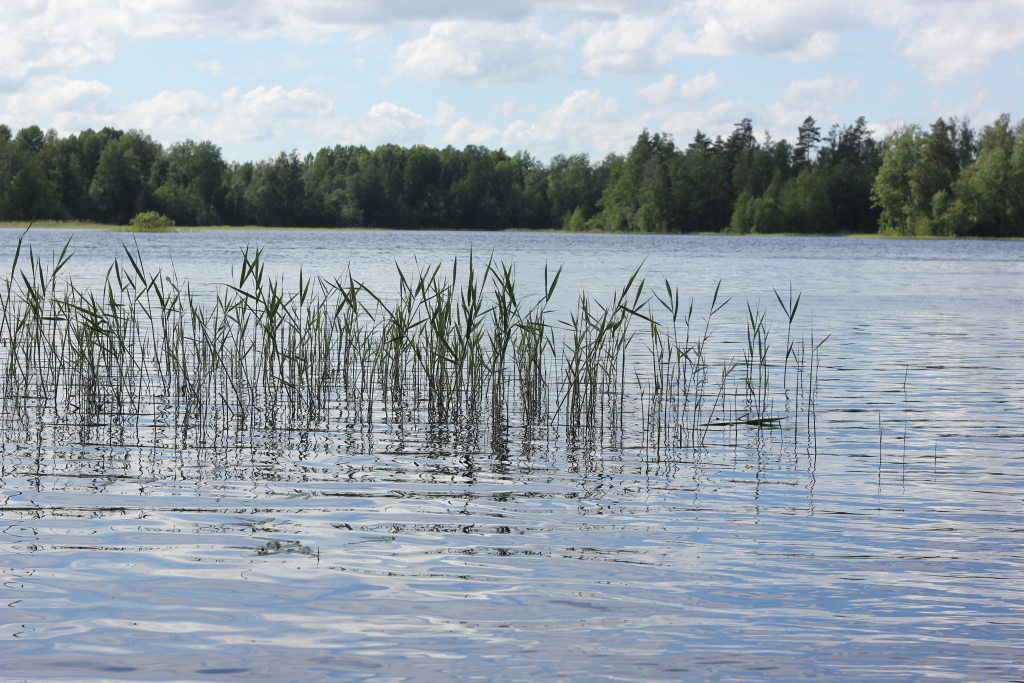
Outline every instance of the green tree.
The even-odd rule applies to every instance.
[[[737,186],[735,182],[735,173],[737,166],[741,165],[757,146],[751,119],[745,118],[738,123],[734,125],[734,129],[722,147],[723,161],[727,180],[732,197],[737,198],[745,188]]]
[[[0,220],[29,220],[41,218],[62,218],[63,214],[57,194],[42,165],[39,153],[45,144],[46,137],[38,127],[33,126],[20,131],[12,141],[9,129],[0,132]]]
[[[830,223],[833,230],[849,233],[869,233],[878,231],[878,213],[871,200],[872,185],[881,163],[880,148],[868,131],[865,117],[859,117],[853,125],[844,127],[835,126],[831,129],[820,150],[812,172],[820,175],[831,211]]]
[[[305,168],[294,151],[290,153],[283,152],[273,159],[261,162],[252,166],[243,197],[246,204],[246,215],[251,223],[264,226],[297,227],[309,224],[303,174]]]
[[[872,185],[872,198],[874,205],[880,210],[879,223],[879,231],[884,234],[899,236],[909,236],[915,234],[915,219],[911,175],[922,154],[924,145],[924,137],[919,127],[915,125],[908,125],[894,131],[883,141],[883,150],[880,167]]]
[[[779,200],[782,216],[781,223],[783,231],[805,234],[832,232],[835,228],[833,220],[834,211],[832,199],[829,195],[828,180],[822,169],[818,167],[809,171],[805,171],[786,182],[779,192]]]
[[[158,159],[152,170],[153,202],[158,209],[180,225],[213,225],[222,223],[225,198],[225,173],[227,166],[222,157],[220,148],[208,141],[196,142],[187,139],[185,142],[172,144],[164,155]]]
[[[810,170],[813,160],[813,153],[821,139],[820,129],[812,116],[808,116],[799,128],[797,141],[793,149],[793,166],[797,171]]]
[[[46,135],[42,129],[36,125],[20,129],[15,139],[16,148],[20,151],[25,152],[31,155],[36,155],[42,150],[46,142]]]
[[[948,191],[942,191],[935,196],[933,210],[937,230],[944,234],[956,236],[990,236],[1001,237],[1024,236],[1024,140],[1022,140],[1023,122],[1015,129],[1011,126],[1009,115],[1005,114],[983,130],[976,162],[966,168],[959,178]]]
[[[725,232],[733,234],[761,234],[781,232],[785,230],[784,212],[775,198],[768,196],[755,197],[745,190],[740,195],[735,204],[730,224]]]
[[[909,179],[911,191],[911,211],[915,234],[923,235],[936,234],[938,224],[933,209],[938,205],[935,198],[941,192],[946,196],[959,174],[959,157],[957,152],[955,139],[956,127],[940,118],[931,127],[930,133],[924,136],[920,153],[914,166],[911,170]]]
[[[311,224],[320,227],[354,227],[363,225],[363,212],[359,205],[355,189],[360,169],[360,160],[368,157],[370,151],[364,146],[337,146],[333,148],[323,148],[317,153],[312,162],[306,165],[303,176]]]
[[[747,153],[739,157],[733,171],[733,189],[741,194],[745,192],[755,197],[763,195],[773,183],[777,184],[790,175],[792,148],[785,140],[774,142],[770,135],[766,135],[765,143],[758,145],[755,140]]]
[[[439,225],[438,207],[442,192],[439,182],[441,178],[441,159],[436,150],[421,145],[412,148],[407,155],[404,169],[402,195],[408,210],[410,227],[434,227]]]
[[[698,130],[683,156],[675,179],[673,204],[678,215],[678,232],[702,232],[722,230],[728,226],[732,210],[731,184],[727,180],[722,145],[713,143],[710,139]]]
[[[953,186],[960,175],[963,164],[970,161],[973,137],[965,123],[947,123],[940,117],[931,127],[927,134],[915,126],[909,126],[897,131],[887,139],[882,152],[881,166],[872,186],[872,195],[876,205],[881,211],[879,222],[881,232],[894,235],[942,235],[963,229],[960,217],[955,220],[947,213],[955,208],[958,215],[963,216],[962,206],[956,205]]]
[[[101,153],[90,185],[89,194],[94,204],[97,216],[101,221],[118,224],[127,224],[129,218],[150,208],[151,201],[149,187],[149,179],[153,165],[163,152],[160,145],[140,131],[132,130],[118,138],[109,138]]]
[[[599,219],[605,229],[638,232],[664,232],[668,230],[672,212],[674,164],[678,161],[678,156],[672,137],[666,134],[650,134],[648,130],[644,129],[626,157],[613,161],[608,182],[599,204],[602,211]]]
[[[4,189],[0,196],[0,220],[28,220],[44,218],[58,218],[63,217],[57,212],[58,201],[52,186],[38,165],[31,160],[17,155],[13,160],[0,160],[0,182],[4,183]]]
[[[548,171],[544,164],[525,151],[518,151],[512,158],[505,162],[499,163],[496,169],[501,189],[499,203],[503,205],[502,213],[511,219],[497,227],[515,227],[529,229],[545,228],[553,226],[550,220],[551,209],[548,194]]]
[[[587,154],[576,154],[571,156],[559,155],[552,158],[547,170],[547,195],[550,205],[550,226],[555,227],[561,226],[579,211],[577,222],[590,220],[597,212],[597,205],[602,193],[601,173],[600,168],[593,166]]]

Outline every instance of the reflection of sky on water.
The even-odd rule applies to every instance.
[[[265,242],[269,269],[300,264],[321,274],[347,262],[373,286],[391,286],[391,260],[432,262],[469,252],[515,254],[525,288],[547,263],[567,263],[561,290],[569,303],[580,289],[617,288],[641,260],[652,283],[663,277],[706,297],[721,277],[735,319],[746,314],[742,299],[758,299],[778,323],[772,286],[803,292],[801,314],[827,342],[817,416],[817,447],[754,429],[718,435],[710,451],[645,454],[635,448],[586,456],[513,430],[508,454],[433,445],[418,425],[374,429],[372,445],[360,427],[255,442],[236,450],[175,450],[171,448],[45,443],[8,434],[0,467],[4,596],[0,677],[39,680],[457,680],[812,680],[1010,680],[1024,676],[1020,485],[1022,470],[1024,243],[824,239],[352,232],[229,232],[138,236],[145,255],[173,244],[177,271],[203,282],[219,279],[243,243]],[[104,269],[124,235],[78,232],[72,274]],[[258,552],[273,540],[299,542],[318,554]],[[67,232],[32,230],[34,243],[48,249]],[[4,254],[14,233],[0,230]]]

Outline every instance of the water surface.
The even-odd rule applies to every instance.
[[[634,443],[583,455],[541,432],[523,436],[504,452],[463,448],[422,428],[391,429],[355,424],[338,430],[207,450],[89,440],[79,430],[5,434],[0,464],[3,595],[0,676],[12,680],[644,681],[803,680],[827,681],[1024,680],[1024,553],[1021,549],[1024,433],[1024,243],[807,238],[236,230],[138,236],[75,230],[70,277],[98,281],[125,242],[148,260],[208,288],[227,279],[242,247],[263,246],[269,270],[294,280],[298,269],[334,277],[347,269],[378,292],[395,287],[394,268],[488,257],[516,263],[524,287],[538,289],[544,266],[564,266],[560,304],[567,308],[581,289],[604,297],[639,267],[652,284],[667,278],[705,305],[718,282],[731,303],[723,313],[723,343],[751,301],[783,321],[772,288],[802,292],[800,320],[828,339],[824,351],[813,439],[793,440],[777,430],[748,429],[707,449],[655,453]],[[61,249],[68,230],[32,230],[26,238],[39,254]],[[11,255],[19,232],[1,230],[0,254]]]

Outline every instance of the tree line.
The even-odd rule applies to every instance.
[[[848,126],[834,125],[825,133],[811,116],[797,129],[796,143],[755,135],[751,119],[743,119],[727,137],[711,138],[698,131],[688,146],[677,145],[670,134],[643,131],[627,154],[611,154],[595,162],[587,154],[557,155],[546,165],[523,150],[514,154],[475,145],[462,148],[333,146],[300,157],[295,151],[257,162],[227,163],[213,142],[185,140],[165,147],[141,131],[106,128],[65,136],[32,125],[16,132],[0,123],[0,221],[74,220],[123,225],[139,213],[157,211],[183,226],[224,225],[480,229],[558,229],[676,233],[880,233],[903,236],[1024,236],[1024,122],[1013,126],[1007,114],[977,133],[966,120],[938,120],[927,129],[914,125],[900,127],[880,141],[873,138],[863,117]]]

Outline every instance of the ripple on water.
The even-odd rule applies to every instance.
[[[814,441],[793,442],[784,431],[749,429],[700,452],[645,451],[636,443],[581,455],[559,441],[513,433],[504,451],[441,447],[419,426],[314,433],[278,440],[273,435],[221,452],[178,449],[156,438],[154,446],[5,437],[0,462],[1,677],[17,680],[426,681],[476,680],[541,681],[883,681],[1024,679],[1024,553],[1021,549],[1024,362],[1017,349],[1024,329],[1024,244],[934,242],[581,236],[322,233],[327,248],[312,249],[299,231],[275,236],[268,249],[311,271],[333,269],[342,245],[357,271],[385,288],[394,257],[406,266],[414,251],[425,262],[475,250],[518,256],[525,271],[565,260],[565,280],[598,290],[646,258],[652,281],[666,276],[702,295],[721,277],[730,296],[755,299],[792,280],[819,331],[832,334],[823,363]],[[234,261],[237,246],[221,233],[173,235],[179,267],[200,281]],[[75,238],[87,258],[71,262],[85,275],[119,246],[117,235],[85,233]],[[232,232],[230,240],[266,242],[267,235]],[[40,246],[63,236],[39,231]]]

